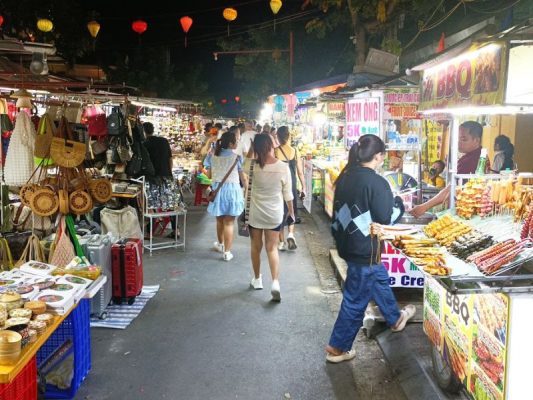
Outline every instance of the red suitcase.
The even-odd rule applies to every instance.
[[[143,284],[142,244],[141,239],[124,239],[112,245],[112,276],[113,298],[114,303],[121,305],[123,301],[127,301],[130,305],[134,303],[136,297],[141,293]]]

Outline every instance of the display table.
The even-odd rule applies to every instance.
[[[47,329],[45,333],[38,337],[37,341],[28,345],[22,350],[21,355],[17,363],[13,365],[0,365],[0,383],[8,383],[12,381],[35,355],[41,347],[55,331],[68,316],[76,307],[76,305],[69,310],[69,312],[63,315],[55,316],[53,324],[49,327]]]

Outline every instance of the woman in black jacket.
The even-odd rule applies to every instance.
[[[348,162],[336,182],[334,202],[334,217],[332,225],[332,233],[335,239],[339,255],[348,263],[348,268],[341,307],[326,351],[326,361],[337,363],[355,358],[355,352],[352,348],[353,342],[362,324],[365,311],[370,300],[375,300],[386,321],[394,332],[403,330],[408,320],[414,315],[415,308],[412,304],[399,311],[393,292],[389,286],[389,277],[386,269],[380,260],[379,245],[378,239],[370,235],[370,226],[372,222],[388,225],[396,221],[401,217],[403,206],[399,198],[393,198],[392,192],[386,180],[377,174],[375,170],[383,164],[385,153],[385,145],[381,139],[374,135],[363,135],[350,149]]]

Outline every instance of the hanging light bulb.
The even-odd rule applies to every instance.
[[[29,67],[31,73],[32,73],[36,75],[40,75],[43,71],[44,70],[43,53],[38,52],[34,52],[32,55],[32,60]]]

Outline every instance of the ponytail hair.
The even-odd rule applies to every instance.
[[[223,133],[220,139],[217,140],[214,154],[215,156],[219,156],[223,148],[224,149],[228,149],[230,145],[235,144],[236,142],[236,138],[235,131],[228,131],[224,133]]]
[[[377,136],[372,134],[366,134],[359,138],[358,142],[354,143],[350,149],[348,157],[348,162],[339,175],[337,181],[351,168],[359,166],[364,163],[370,162],[374,158],[376,154],[384,153],[386,149],[385,143]]]
[[[256,156],[256,160],[260,167],[264,169],[268,155],[271,151],[273,147],[272,139],[269,134],[262,133],[256,135],[254,139],[253,146]]]

